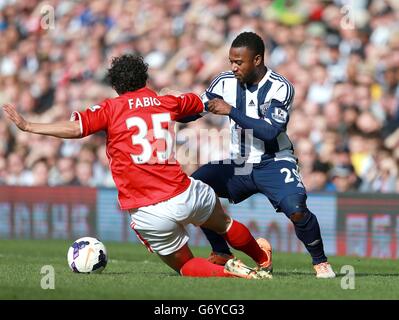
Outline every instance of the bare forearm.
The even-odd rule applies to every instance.
[[[54,136],[55,137],[71,139],[74,138],[80,138],[81,134],[79,122],[75,121],[58,121],[60,122],[48,123],[49,124],[27,122],[26,127],[24,131],[38,134]]]
[[[52,136],[62,138],[77,138],[81,137],[80,122],[74,121],[62,121],[50,123],[34,123],[26,121],[18,112],[14,106],[10,104],[4,104],[3,109],[7,118],[14,123],[17,127],[23,131],[39,134]]]

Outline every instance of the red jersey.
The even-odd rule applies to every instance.
[[[117,187],[120,207],[124,210],[151,205],[171,198],[185,191],[190,184],[190,180],[174,157],[174,127],[171,122],[183,117],[200,113],[204,111],[204,106],[200,98],[192,93],[184,94],[178,97],[169,95],[165,96],[159,96],[153,91],[145,87],[136,91],[127,93],[112,99],[107,99],[98,105],[93,106],[82,112],[73,111],[71,121],[79,121],[82,137],[104,130],[107,134],[107,154],[113,178]]]

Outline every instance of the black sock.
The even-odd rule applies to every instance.
[[[209,229],[201,227],[201,228],[211,245],[214,252],[223,253],[227,254],[232,255],[232,254],[227,243],[223,237],[215,232]]]
[[[313,265],[328,261],[325,255],[318,221],[315,215],[307,209],[307,211],[304,218],[298,222],[294,222],[295,230],[297,236],[304,244],[306,248],[312,257]]]

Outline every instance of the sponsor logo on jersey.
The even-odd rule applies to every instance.
[[[280,108],[276,108],[272,114],[272,118],[277,122],[280,123],[284,123],[286,122],[288,113],[284,110]]]

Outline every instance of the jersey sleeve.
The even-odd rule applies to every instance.
[[[264,116],[265,121],[266,121],[282,131],[286,130],[289,119],[289,113],[293,101],[294,93],[294,89],[292,85],[287,82],[282,85],[277,91],[271,100],[270,105],[267,110]]]
[[[204,93],[201,95],[201,99],[205,106],[205,110],[207,111],[207,105],[209,101],[215,98],[218,98],[223,99],[223,93],[225,85],[225,81],[228,79],[234,78],[234,76],[232,72],[223,72],[213,79],[211,83]]]
[[[81,134],[81,137],[85,137],[92,134],[103,130],[107,130],[109,120],[109,116],[108,103],[105,101],[101,103],[90,107],[84,111],[73,111],[70,120],[73,121],[79,121]]]
[[[175,100],[175,105],[176,107],[173,113],[173,120],[178,120],[186,117],[200,114],[204,112],[204,105],[201,100],[199,96],[193,93],[186,93],[176,97],[171,98]]]

